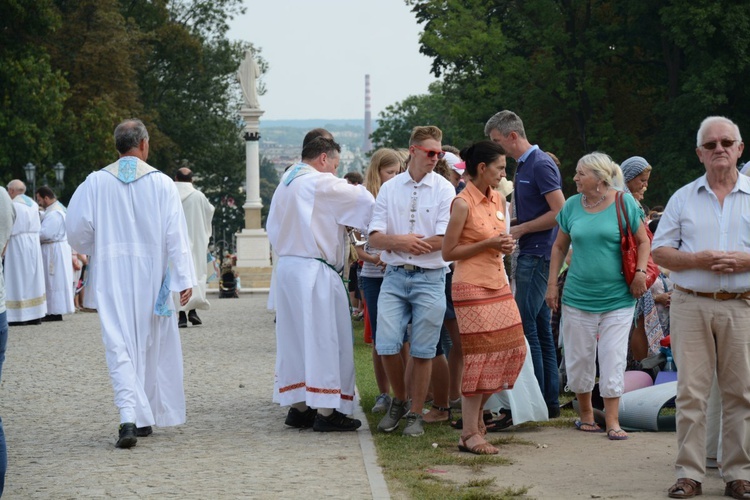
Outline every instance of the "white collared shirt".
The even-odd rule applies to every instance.
[[[724,199],[723,208],[719,203],[718,199],[708,185],[706,175],[703,176],[678,190],[670,199],[661,218],[651,248],[668,247],[692,253],[710,250],[728,252],[737,251],[750,253],[750,177],[740,175],[734,188]],[[672,271],[669,278],[677,285],[698,292],[716,292],[720,291],[739,292],[750,290],[750,272],[727,274],[716,274],[708,270],[698,269],[690,269],[681,271]]]
[[[420,234],[427,238],[437,235],[444,235],[446,230],[450,215],[450,206],[455,194],[455,189],[451,183],[435,172],[430,172],[419,182],[414,182],[408,171],[398,175],[386,183],[382,185],[377,197],[372,219],[369,228],[369,234],[376,231],[388,235]],[[396,266],[410,264],[429,269],[447,268],[447,263],[441,258],[441,251],[437,250],[428,254],[420,255],[413,255],[407,252],[385,251],[381,253],[381,261]]]

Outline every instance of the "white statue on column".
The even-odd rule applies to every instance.
[[[239,113],[245,123],[243,137],[245,141],[246,163],[246,200],[243,206],[245,213],[245,228],[237,236],[237,268],[268,268],[270,264],[270,248],[267,235],[261,224],[261,211],[263,206],[259,188],[260,181],[259,176],[259,141],[260,137],[259,128],[259,117],[265,113],[260,108],[258,97],[257,83],[261,72],[251,50],[247,50],[237,72],[237,76],[243,93],[244,101]]]
[[[260,75],[260,68],[253,56],[252,50],[248,49],[242,62],[239,67],[238,75],[244,98],[246,107],[252,109],[259,109],[260,107],[258,100],[257,85],[257,80]]]

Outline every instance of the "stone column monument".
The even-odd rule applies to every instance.
[[[248,50],[239,68],[238,75],[244,99],[243,105],[239,112],[245,124],[243,136],[246,142],[246,201],[243,207],[245,211],[245,228],[236,235],[237,247],[237,269],[241,276],[245,274],[264,274],[267,267],[270,274],[270,247],[266,232],[261,226],[261,215],[262,203],[259,190],[259,142],[260,138],[259,127],[259,118],[265,112],[260,109],[257,91],[257,80],[260,74],[260,70],[250,50]],[[253,285],[246,282],[247,278],[243,277],[242,284],[243,288]]]

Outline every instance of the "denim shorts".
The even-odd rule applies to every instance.
[[[412,326],[410,345],[410,356],[425,359],[434,359],[446,308],[445,285],[445,269],[422,269],[411,271],[389,265],[386,270],[378,301],[378,305],[376,349],[379,355],[391,355],[399,353],[403,345],[403,333],[411,320]]]

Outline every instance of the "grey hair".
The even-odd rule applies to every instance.
[[[593,152],[583,156],[577,164],[584,168],[588,169],[591,173],[607,186],[619,190],[624,189],[624,181],[622,171],[619,165],[614,162],[609,155],[599,152]]]
[[[142,121],[138,119],[128,119],[120,123],[116,128],[114,132],[115,145],[118,152],[122,154],[126,153],[131,150],[138,147],[142,140],[149,140],[148,132]]]
[[[13,179],[8,183],[7,188],[8,191],[12,190],[17,191],[21,194],[24,194],[26,191],[26,185],[21,180],[17,179]]]
[[[512,132],[516,132],[518,136],[525,139],[526,137],[524,126],[520,117],[513,112],[508,110],[503,110],[492,116],[487,122],[484,129],[485,135],[489,136],[491,131],[494,129],[498,130],[502,135],[507,137]]]
[[[701,147],[703,143],[703,137],[709,127],[714,124],[719,123],[730,125],[734,128],[735,134],[736,135],[735,139],[741,142],[742,140],[739,128],[733,121],[725,117],[721,116],[709,116],[702,121],[697,133],[697,137],[696,146]]]

